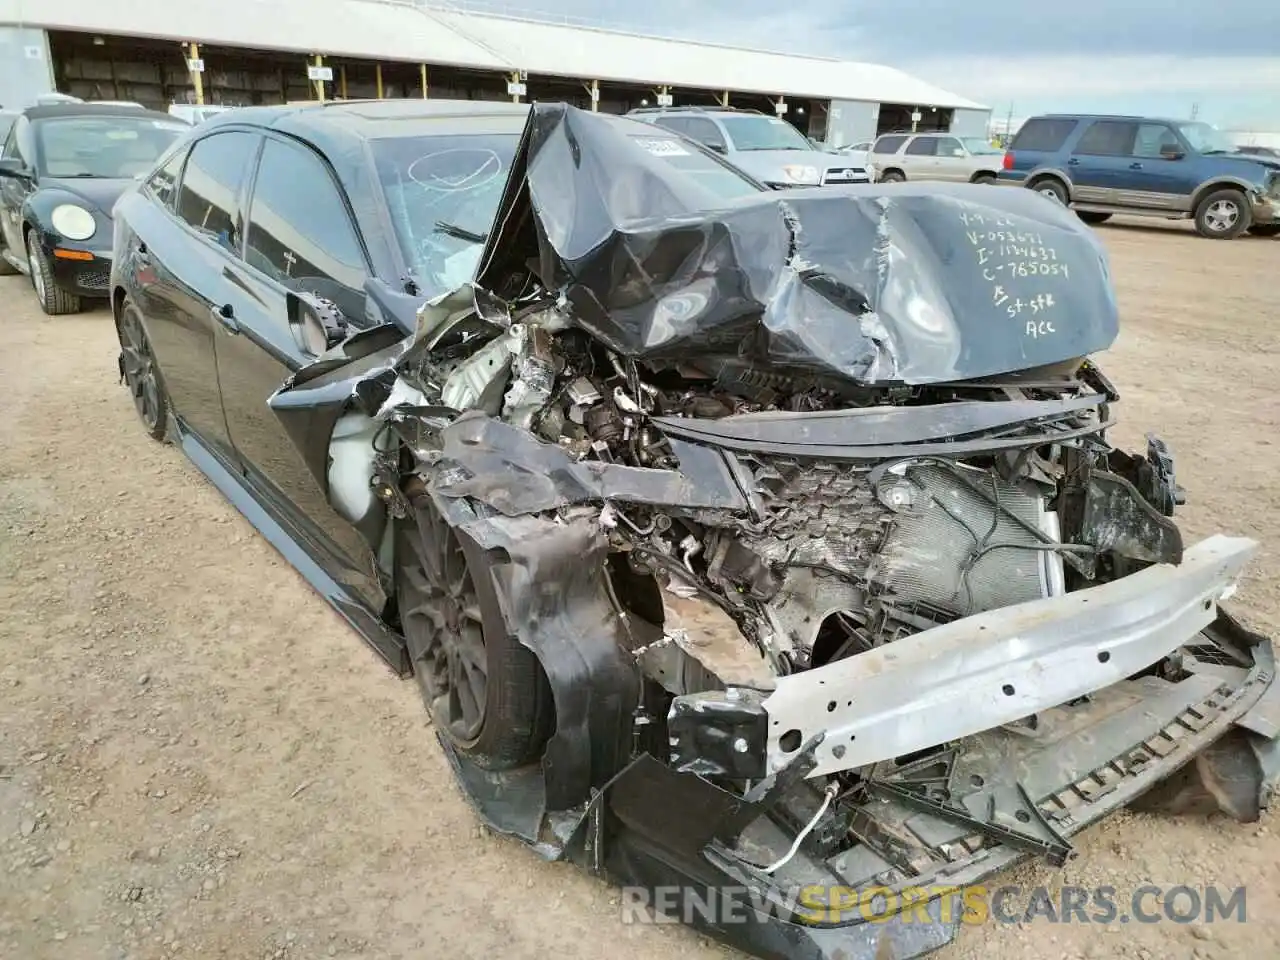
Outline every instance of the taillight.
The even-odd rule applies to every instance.
[[[1014,155],[1012,151],[1005,152],[1003,159],[1003,170],[1010,170],[1014,169]]]

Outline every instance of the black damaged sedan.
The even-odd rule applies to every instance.
[[[1131,454],[1109,442],[1119,395],[1093,359],[1115,340],[1120,320],[1102,242],[1072,213],[1033,194],[956,183],[768,191],[676,134],[565,106],[400,101],[247,110],[200,126],[118,205],[112,296],[123,378],[152,437],[171,439],[397,671],[417,677],[441,745],[477,813],[494,829],[629,886],[628,903],[643,902],[761,957],[802,960],[918,957],[957,936],[964,887],[1026,859],[1064,865],[1079,832],[1129,804],[1185,811],[1194,804],[1256,821],[1280,778],[1280,703],[1272,645],[1223,609],[1258,544],[1222,534],[1187,544],[1173,516],[1185,497],[1163,442]]]
[[[127,106],[69,103],[29,108],[17,117],[0,151],[0,274],[27,273],[42,311],[51,315],[78,313],[83,299],[107,298],[111,263],[112,205],[139,174],[144,174],[189,126],[166,115]]]

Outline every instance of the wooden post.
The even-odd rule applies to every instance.
[[[376,75],[376,95],[378,99],[384,99],[384,88],[382,67],[380,63],[375,65]]]
[[[590,100],[592,112],[598,112],[600,95],[598,80],[594,79],[586,86]]]
[[[204,105],[203,75],[201,71],[192,70],[190,66],[191,61],[199,60],[199,44],[192,41],[187,49],[188,59],[188,68],[193,80],[196,102],[197,105]]]
[[[730,104],[730,92],[726,90],[723,93],[720,100],[720,105],[725,108],[728,108]]]
[[[316,99],[321,103],[325,102],[324,80],[315,80],[313,83]],[[316,54],[314,58],[314,67],[323,67],[323,59],[320,54]]]
[[[424,99],[428,99],[428,80],[427,65],[423,62],[420,66],[420,75],[422,98]]]
[[[516,84],[521,83],[519,71],[514,71],[509,76],[509,83]],[[511,94],[512,103],[520,103],[521,99],[519,93]]]
[[[348,95],[347,74],[345,64],[339,67],[340,94],[340,98],[344,100],[348,99]]]

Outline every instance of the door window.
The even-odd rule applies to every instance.
[[[28,122],[24,118],[20,118],[11,128],[5,141],[1,156],[6,159],[20,159],[26,167],[31,167],[30,160],[22,148],[22,139],[21,134]]]
[[[883,155],[896,153],[906,139],[906,136],[895,135],[890,136],[883,136],[876,141],[873,148],[874,153]]]
[[[339,187],[320,158],[308,149],[269,138],[265,144],[254,188],[247,236],[246,261],[284,286],[333,301],[350,321],[360,322],[364,315],[364,282],[368,273],[364,252]]]
[[[1060,149],[1076,127],[1078,120],[1066,118],[1033,118],[1024,124],[1012,141],[1011,149],[1042,152],[1053,152]]]
[[[655,125],[660,126],[666,129],[682,134],[688,135],[688,128],[684,118],[680,117],[664,117],[655,118]]]
[[[906,155],[915,156],[935,156],[937,148],[937,140],[929,137],[921,137],[913,140],[908,146],[905,152]]]
[[[1180,153],[1184,151],[1174,131],[1166,124],[1144,123],[1138,125],[1132,156],[1143,158],[1162,158],[1164,150],[1171,150]]]
[[[944,138],[936,138],[936,143],[937,155],[941,157],[961,157],[965,156],[965,152],[959,140],[949,137]]]
[[[174,207],[175,197],[183,163],[187,155],[187,150],[179,150],[166,163],[153,173],[146,184],[145,191],[158,203],[171,211]]]
[[[1122,121],[1097,121],[1082,135],[1074,152],[1081,155],[1110,157],[1129,156],[1133,145],[1136,131],[1136,124]]]
[[[242,219],[240,192],[259,140],[259,135],[236,131],[213,134],[198,141],[193,148],[183,176],[178,199],[177,213],[187,223],[233,253],[238,253],[240,247]]]

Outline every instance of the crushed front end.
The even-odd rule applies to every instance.
[[[458,536],[472,575],[485,577],[486,618],[537,657],[556,716],[539,762],[513,767],[442,735],[459,778],[487,822],[555,857],[572,857],[633,887],[747,892],[744,911],[694,910],[681,918],[759,957],[915,957],[953,938],[961,918],[942,892],[923,905],[932,923],[872,922],[848,906],[869,890],[956,889],[1029,856],[1065,863],[1077,831],[1140,797],[1184,809],[1200,796],[1243,820],[1256,819],[1280,767],[1271,645],[1220,609],[1256,544],[1220,535],[1187,547],[1171,515],[1183,498],[1168,449],[1154,436],[1137,456],[1107,442],[1117,391],[1088,357],[1110,346],[1118,326],[1104,255],[1088,228],[1033,193],[944,187],[800,191],[715,207],[586,114],[565,107],[536,107],[476,285],[428,304],[410,346],[359,384],[358,401],[400,441],[379,446],[376,486],[396,517],[428,509]]]

